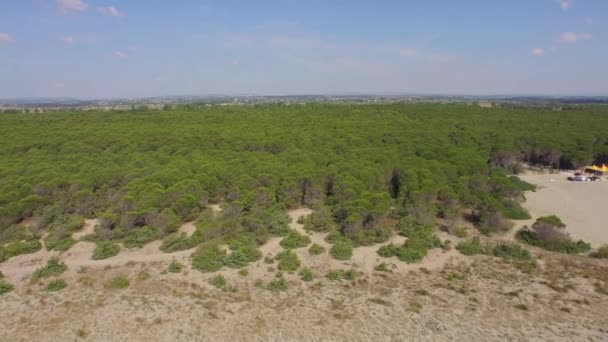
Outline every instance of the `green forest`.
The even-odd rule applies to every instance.
[[[81,228],[85,218],[99,218],[101,223],[89,239],[98,243],[99,258],[118,252],[115,241],[133,249],[153,240],[163,239],[163,250],[168,252],[202,246],[192,263],[200,269],[213,270],[226,265],[235,267],[262,257],[256,248],[271,236],[285,236],[286,245],[301,246],[303,237],[289,231],[286,209],[306,206],[316,211],[304,222],[308,230],[329,232],[335,258],[347,257],[349,249],[386,241],[394,228],[411,237],[409,244],[419,243],[418,251],[436,246],[438,242],[426,237],[439,218],[448,226],[462,216],[486,233],[508,229],[508,219],[530,218],[521,205],[525,191],[534,188],[515,176],[525,164],[570,170],[589,163],[608,163],[608,106],[583,106],[561,111],[538,108],[484,108],[463,104],[395,104],[361,105],[312,103],[304,105],[275,104],[250,106],[184,105],[164,110],[137,110],[120,112],[0,113],[0,261],[43,248],[66,251],[74,242],[70,234]],[[197,230],[191,238],[176,233],[178,227],[186,221],[197,221]],[[236,252],[217,263],[218,242],[228,243]],[[418,260],[420,254],[386,248],[383,253]],[[223,211],[220,219],[212,219],[208,204],[222,203]],[[45,232],[44,248],[38,240]]]

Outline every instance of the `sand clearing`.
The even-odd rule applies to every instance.
[[[572,174],[562,173],[558,174],[525,174],[520,176],[521,179],[538,186],[538,190],[534,192],[526,192],[527,200],[524,204],[534,219],[541,216],[555,214],[567,225],[566,229],[574,239],[581,239],[590,243],[594,248],[608,243],[608,181],[584,182],[570,182],[565,179]]]

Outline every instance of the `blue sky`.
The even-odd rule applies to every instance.
[[[364,1],[312,0],[206,1],[182,0],[1,0],[0,5],[0,98],[65,96],[87,98],[226,93],[237,94],[408,93],[477,94],[537,94],[608,95],[608,0],[438,0]]]

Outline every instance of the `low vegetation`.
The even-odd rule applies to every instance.
[[[170,264],[167,269],[168,272],[173,273],[181,273],[183,269],[184,266],[180,263],[174,260],[170,263]]]
[[[539,247],[547,250],[570,254],[574,254],[586,252],[591,249],[591,245],[581,240],[574,241],[565,230],[565,224],[555,215],[539,217],[532,226],[532,229],[524,228],[517,233],[517,238],[521,241],[530,245]]]
[[[274,292],[278,292],[285,291],[287,290],[289,286],[286,280],[283,276],[279,276],[269,282],[264,286],[263,287],[267,290]]]
[[[215,287],[219,289],[223,289],[227,286],[227,282],[224,276],[220,274],[217,275],[210,279],[209,283]]]
[[[344,270],[332,270],[327,273],[326,277],[330,280],[334,281],[343,280],[354,280],[357,276],[358,274],[355,270],[351,269],[346,271]]]
[[[121,275],[114,277],[107,285],[108,288],[115,289],[125,289],[129,287],[130,283],[129,278],[125,275]]]
[[[286,250],[276,255],[276,259],[280,262],[278,264],[278,269],[284,271],[296,271],[300,266],[300,261],[296,253],[290,250]]]
[[[58,280],[54,280],[48,283],[45,289],[48,292],[56,292],[61,290],[67,287],[68,286],[65,280],[61,279],[56,279]]]
[[[300,269],[299,274],[300,276],[302,281],[308,282],[312,281],[314,277],[313,273],[311,269],[307,267]]]
[[[331,248],[330,249],[330,253],[335,259],[340,260],[348,260],[352,257],[353,249],[353,243],[349,238],[341,237],[334,240]]]
[[[14,286],[3,279],[0,279],[0,296],[5,294],[14,290]]]
[[[608,245],[604,245],[600,247],[599,246],[598,250],[591,254],[591,256],[595,258],[608,259]]]
[[[65,272],[68,268],[66,264],[62,262],[59,258],[53,257],[48,260],[46,265],[40,269],[36,270],[33,276],[33,279],[39,279],[59,275]]]
[[[103,240],[96,243],[96,247],[93,253],[92,258],[93,260],[97,260],[106,259],[116,255],[120,252],[120,246],[112,241]]]
[[[319,255],[325,253],[325,247],[322,246],[318,244],[315,243],[311,245],[311,246],[308,250],[309,254],[314,255]]]
[[[484,248],[481,244],[480,238],[478,237],[473,238],[473,239],[461,242],[457,244],[456,249],[462,253],[462,254],[470,256],[472,255],[483,254],[485,253]]]
[[[295,231],[290,230],[288,234],[279,242],[281,246],[286,249],[293,249],[305,247],[311,243],[311,239],[307,236],[302,235]]]

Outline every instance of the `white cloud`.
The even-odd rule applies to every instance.
[[[64,44],[69,45],[73,44],[74,42],[74,38],[71,36],[65,36],[61,38],[63,39],[62,40]]]
[[[121,58],[126,58],[128,56],[125,52],[121,51],[115,51],[114,54],[115,57],[119,58],[123,59]]]
[[[0,32],[0,43],[11,43],[15,41],[15,40],[12,35],[11,35],[7,33]]]
[[[112,6],[109,6],[105,7],[97,7],[97,11],[102,14],[105,15],[111,16],[118,17],[123,15],[123,13],[119,11],[116,7]]]
[[[79,12],[84,12],[87,10],[88,6],[83,0],[57,0],[57,6],[58,4],[60,10],[64,13]]]
[[[567,10],[572,7],[573,3],[572,0],[558,0],[562,9],[563,10]]]
[[[534,56],[541,56],[545,54],[545,50],[541,48],[535,48],[531,50],[531,54]]]
[[[592,39],[592,35],[589,33],[584,33],[564,32],[566,33],[562,33],[560,37],[560,41],[564,43],[574,43],[578,41],[587,40],[588,40]]]

